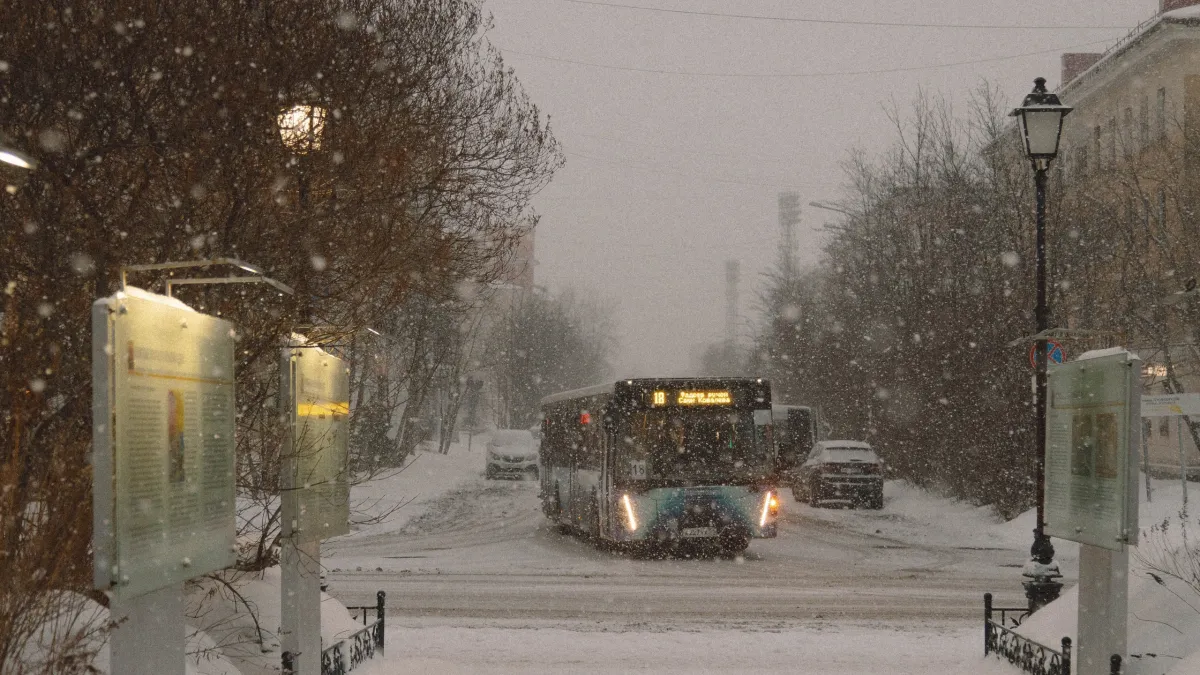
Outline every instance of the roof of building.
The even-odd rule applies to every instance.
[[[1084,70],[1069,81],[1060,84],[1059,93],[1069,95],[1070,91],[1104,70],[1131,49],[1144,42],[1156,33],[1168,26],[1200,27],[1200,4],[1161,13],[1141,23],[1105,51],[1095,64]]]

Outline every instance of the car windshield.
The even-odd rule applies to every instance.
[[[710,410],[668,411],[664,410],[641,413],[634,416],[626,446],[626,459],[632,461],[646,461],[647,478],[719,481],[732,478],[760,475],[769,471],[770,449],[766,440],[765,426],[756,426],[751,411]]]

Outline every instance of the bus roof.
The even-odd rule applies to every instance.
[[[543,406],[582,397],[594,396],[613,392],[615,387],[613,382],[604,384],[560,392],[546,396],[540,401],[540,405]]]

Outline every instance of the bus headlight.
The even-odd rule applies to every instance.
[[[623,495],[622,500],[627,520],[626,524],[629,531],[633,532],[638,529],[638,524],[634,508],[630,497],[627,493]]]
[[[777,498],[772,491],[768,491],[765,495],[762,507],[759,526],[764,527],[767,523],[768,519],[778,516],[779,510],[779,503]]]

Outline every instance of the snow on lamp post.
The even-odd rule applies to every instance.
[[[1018,118],[1025,154],[1030,161],[1034,172],[1036,199],[1035,223],[1036,227],[1035,259],[1036,263],[1036,383],[1035,387],[1036,443],[1036,522],[1030,554],[1031,559],[1023,574],[1030,579],[1023,583],[1032,611],[1057,598],[1062,586],[1056,579],[1060,576],[1053,546],[1045,531],[1045,489],[1044,485],[1046,442],[1047,362],[1047,331],[1049,327],[1046,291],[1045,193],[1049,166],[1058,153],[1063,119],[1073,109],[1061,103],[1057,95],[1046,91],[1044,78],[1035,78],[1035,88],[1010,115]]]

